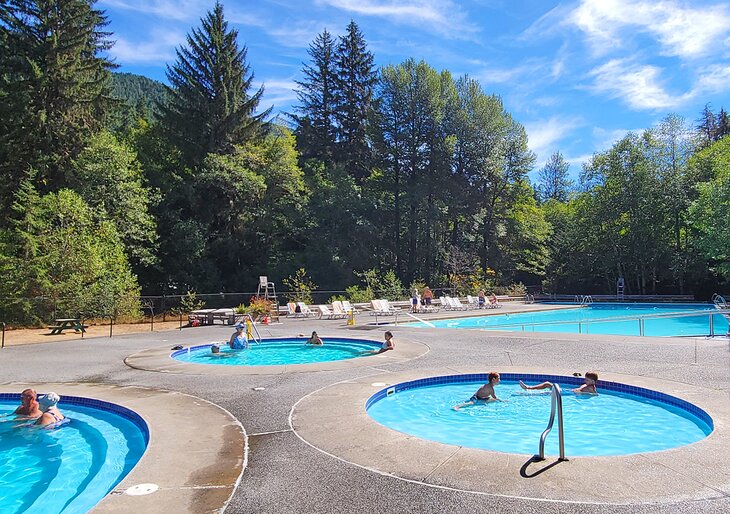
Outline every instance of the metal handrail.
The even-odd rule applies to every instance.
[[[645,320],[668,318],[695,317],[708,315],[712,320],[712,316],[717,315],[730,316],[730,309],[721,309],[719,310],[695,311],[687,313],[682,313],[678,312],[674,313],[653,314],[592,319],[590,320],[566,320],[544,321],[522,322],[494,325],[489,325],[489,328],[497,328],[526,327],[549,325],[565,325],[576,324],[581,325],[585,324],[630,321],[637,321],[642,325]]]
[[[549,420],[546,428],[540,437],[539,448],[539,453],[535,457],[536,460],[545,460],[544,453],[545,439],[552,430],[557,410],[558,424],[559,445],[560,461],[564,461],[569,460],[565,457],[564,438],[564,428],[562,402],[562,392],[559,384],[552,384],[551,403],[551,411]]]
[[[258,344],[260,344],[262,339],[260,334],[257,328],[251,315],[247,313],[243,315],[243,320],[244,320],[248,319],[255,335],[256,336],[252,339]]]
[[[721,309],[727,309],[727,302],[725,298],[717,293],[714,293],[712,297],[712,301],[716,308]]]

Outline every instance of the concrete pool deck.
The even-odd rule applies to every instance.
[[[312,402],[345,386],[375,392],[374,382],[392,383],[406,378],[475,371],[554,371],[563,374],[595,368],[603,378],[640,385],[655,384],[654,388],[695,402],[712,414],[717,434],[724,434],[730,425],[725,413],[730,399],[730,346],[727,339],[650,338],[539,333],[509,333],[405,327],[346,326],[343,320],[296,319],[262,328],[263,337],[291,337],[316,330],[323,337],[351,337],[381,341],[384,330],[393,330],[397,344],[393,357],[410,342],[430,350],[413,358],[386,361],[374,358],[362,366],[293,373],[221,374],[157,373],[125,366],[125,358],[151,348],[168,351],[174,344],[193,345],[229,338],[232,329],[218,325],[174,331],[8,347],[0,352],[0,375],[7,384],[3,390],[18,391],[21,386],[55,382],[58,394],[79,394],[69,383],[147,388],[185,393],[224,407],[242,424],[248,437],[248,464],[224,512],[269,513],[374,511],[388,513],[417,512],[651,513],[668,512],[730,513],[730,463],[727,459],[727,443],[714,435],[699,443],[678,449],[638,456],[636,463],[619,464],[613,457],[575,458],[547,469],[530,479],[518,473],[528,456],[448,447],[448,460],[438,442],[413,441],[418,449],[405,451],[406,436],[383,427],[366,426],[355,432],[351,415],[366,416],[360,394],[326,402],[317,409]],[[176,510],[162,494],[154,493],[147,497],[158,500],[144,512],[219,512],[221,508],[196,502]],[[589,492],[574,485],[575,475],[596,473],[603,480],[585,485]],[[231,422],[200,420],[200,434]],[[173,465],[154,474],[185,475]],[[466,479],[487,484],[480,489],[463,486]],[[372,462],[381,455],[390,459],[389,467]],[[160,412],[159,426],[169,426],[169,418]],[[375,321],[369,316],[358,316],[358,322]],[[241,458],[241,451],[232,447],[229,453]],[[528,466],[527,475],[537,471],[535,465]],[[223,459],[216,468],[230,467]]]

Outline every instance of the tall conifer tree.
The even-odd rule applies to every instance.
[[[336,118],[339,126],[339,143],[338,160],[344,164],[349,173],[360,181],[369,175],[371,156],[370,150],[366,137],[368,119],[370,114],[374,88],[377,78],[374,68],[374,57],[368,49],[362,33],[355,21],[348,23],[346,34],[340,38],[336,54],[337,102]]]
[[[111,104],[108,81],[109,71],[115,65],[100,53],[110,48],[109,34],[103,30],[108,23],[102,11],[93,8],[94,0],[11,0],[3,3],[0,13],[0,139],[0,172],[4,178],[0,199],[5,208],[30,168],[35,168],[36,182],[44,190],[54,190],[65,185],[65,177],[69,163],[83,149],[85,140],[100,129]]]
[[[335,112],[336,104],[335,41],[326,28],[310,45],[308,52],[311,58],[311,64],[305,64],[303,71],[305,79],[296,82],[299,86],[297,93],[300,105],[295,108],[299,114],[292,115],[296,125],[297,146],[302,159],[316,158],[324,162],[333,162],[336,137]]]
[[[266,119],[271,109],[255,114],[264,89],[262,85],[252,96],[248,94],[254,77],[246,60],[247,46],[240,47],[237,41],[238,33],[235,29],[229,29],[220,3],[216,3],[214,10],[201,20],[201,28],[194,29],[187,37],[187,45],[177,50],[177,62],[167,69],[167,77],[171,84],[169,103],[160,106],[163,113],[163,122],[172,140],[180,149],[187,164],[198,165],[208,153],[222,154],[232,153],[234,146],[262,135]]]

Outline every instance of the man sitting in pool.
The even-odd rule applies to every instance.
[[[486,403],[490,401],[490,399],[496,401],[505,401],[498,398],[495,392],[494,387],[500,383],[500,375],[496,372],[490,372],[488,375],[488,383],[480,387],[476,392],[468,401],[453,407],[453,409],[457,411],[462,407],[474,405],[480,402]]]
[[[39,407],[36,391],[32,388],[28,388],[21,392],[21,405],[14,411],[15,417],[30,419],[36,419],[42,416],[42,412]]]
[[[235,325],[236,331],[232,334],[228,343],[231,349],[248,349],[248,340],[246,335],[244,332],[245,326],[242,322]]]
[[[572,392],[580,394],[597,394],[596,385],[598,378],[598,373],[591,371],[585,373],[584,384],[579,387],[572,390]],[[532,386],[525,385],[523,381],[518,381],[522,389],[529,390],[552,389],[552,383],[548,382],[545,382]]]
[[[323,341],[322,340],[318,335],[316,331],[313,331],[311,337],[307,340],[305,344],[309,344],[319,346],[323,345]]]

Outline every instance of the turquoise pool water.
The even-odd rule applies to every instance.
[[[454,319],[437,320],[429,322],[439,328],[452,328],[538,332],[582,333],[616,335],[639,335],[642,329],[645,336],[685,336],[708,335],[710,331],[710,313],[715,310],[714,306],[707,304],[641,304],[594,304],[584,307],[509,314],[500,314]],[[714,334],[725,334],[728,330],[728,321],[721,314],[712,315]],[[414,323],[409,326],[426,327],[424,323]],[[665,315],[668,317],[652,318],[657,315]],[[697,315],[684,316],[693,313]],[[672,317],[675,314],[683,316]]]
[[[87,406],[71,404],[62,400],[58,405],[62,412],[72,419],[70,423],[58,429],[50,430],[15,427],[19,423],[10,417],[0,418],[0,513],[86,513],[126,476],[142,456],[146,448],[148,437],[137,424],[119,414]],[[20,401],[10,401],[10,395],[1,395],[0,400],[0,415],[12,413]]]
[[[360,357],[380,348],[382,343],[365,340],[322,337],[324,344],[320,346],[306,345],[307,338],[279,338],[263,339],[260,344],[252,343],[247,350],[232,350],[225,343],[220,343],[220,353],[216,355],[211,352],[210,345],[197,346],[174,352],[171,357],[181,361],[200,364],[208,364],[236,366],[256,366],[302,364],[335,361]]]
[[[539,439],[548,422],[551,405],[551,393],[540,391],[523,391],[516,381],[504,380],[509,374],[504,373],[502,383],[496,387],[497,396],[507,401],[476,405],[455,412],[452,407],[468,400],[486,380],[473,381],[474,375],[466,377],[472,381],[428,384],[396,392],[390,395],[376,394],[368,403],[367,412],[375,421],[395,430],[426,439],[448,444],[509,453],[534,454],[538,452]],[[712,432],[711,419],[702,411],[702,419],[683,408],[681,399],[676,406],[665,402],[679,400],[660,393],[650,398],[623,391],[608,390],[599,383],[599,395],[578,395],[570,392],[578,383],[570,383],[569,377],[555,377],[552,381],[560,383],[563,390],[563,402],[566,456],[601,456],[622,455],[658,451],[694,443]],[[559,455],[557,423],[546,440],[546,454]],[[529,379],[525,380],[535,385],[546,377]],[[464,376],[435,379],[462,379]],[[699,410],[687,403],[686,408]]]

